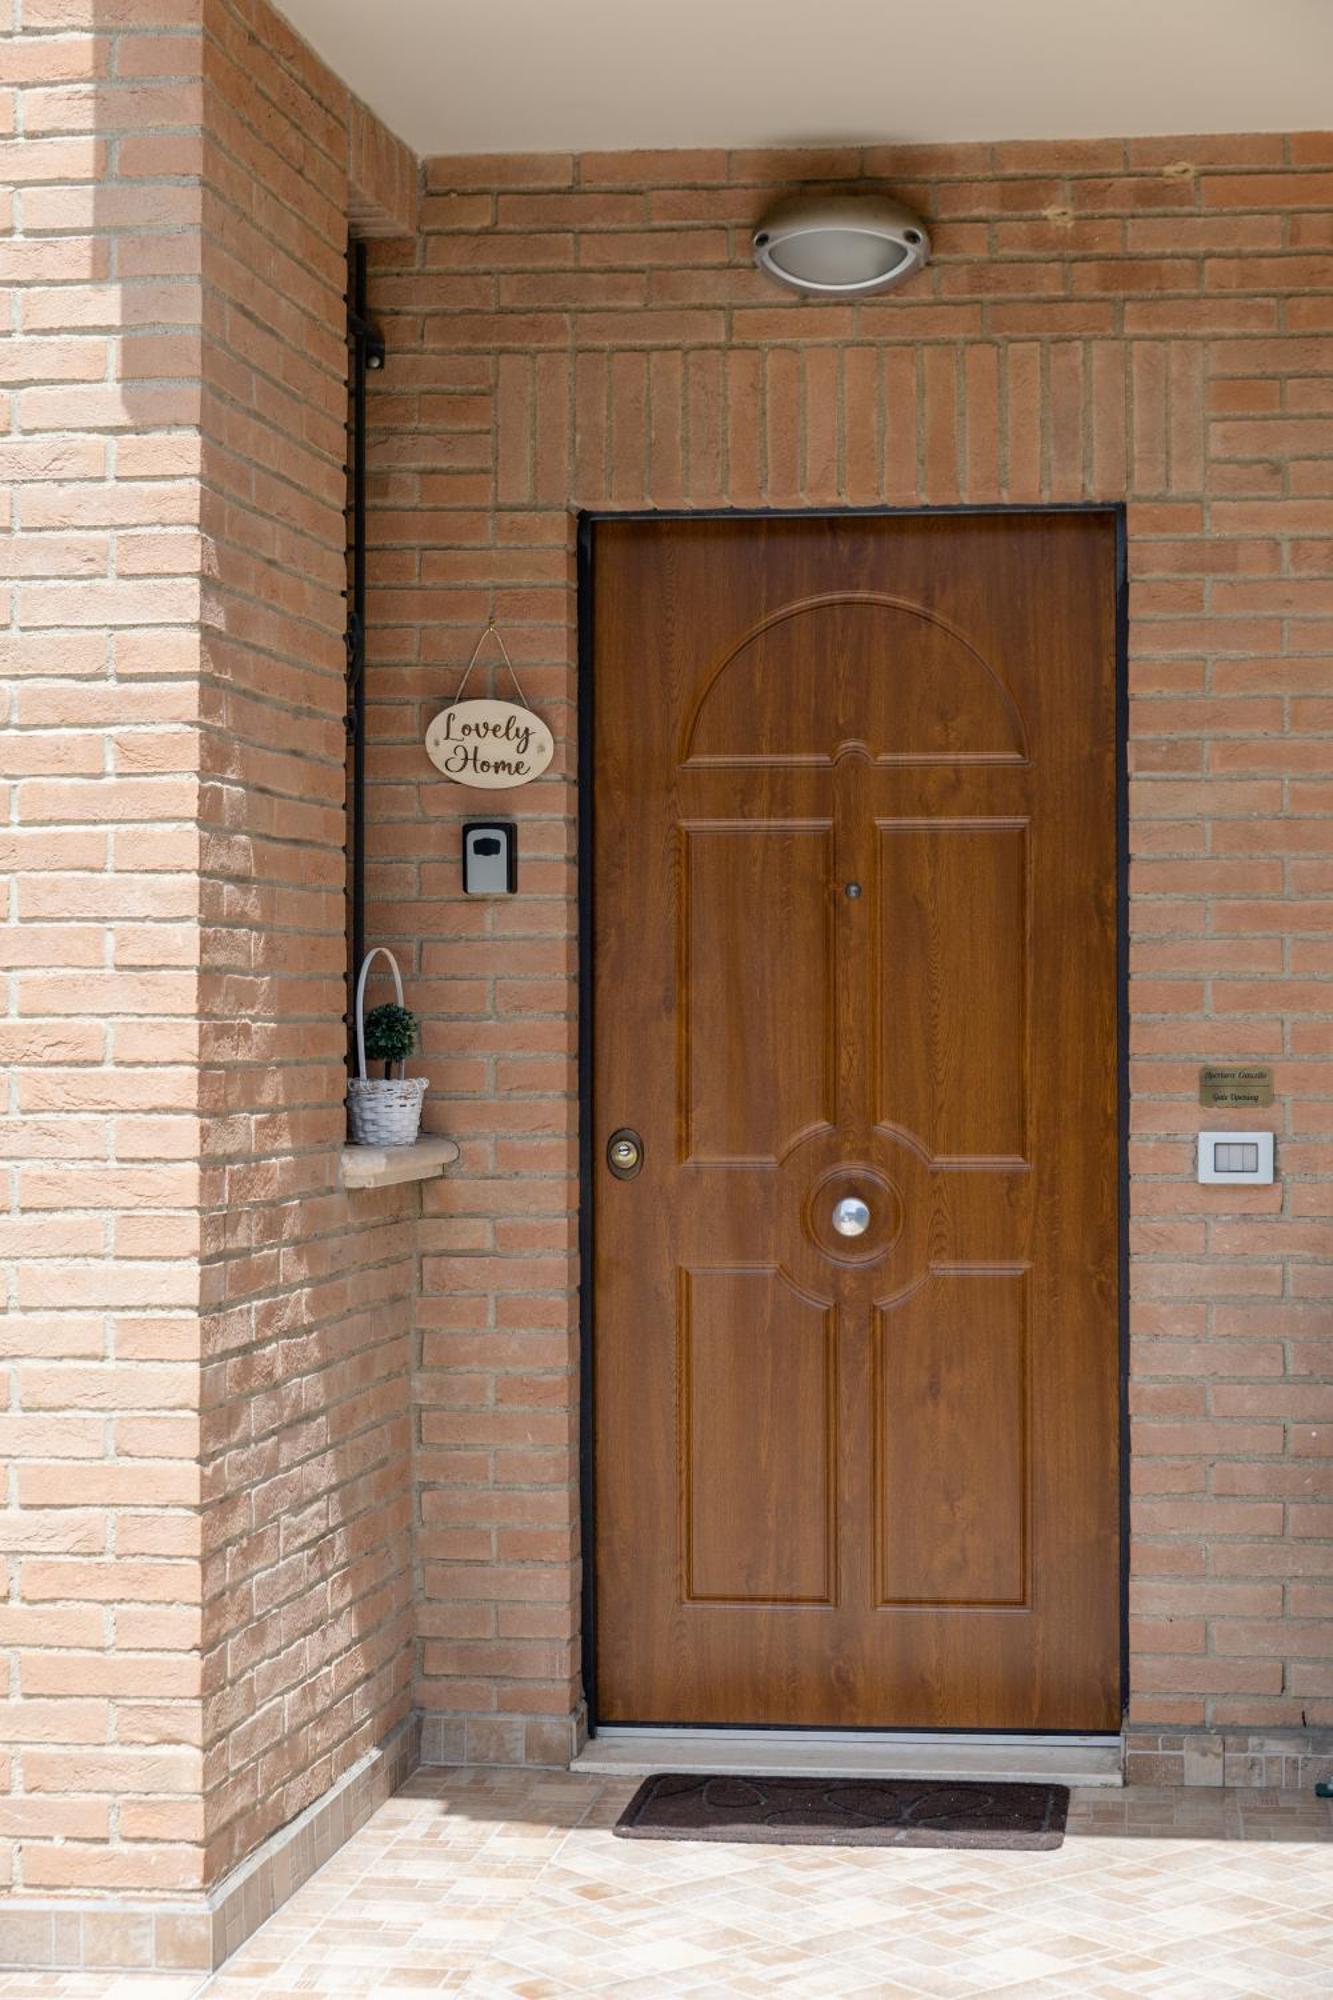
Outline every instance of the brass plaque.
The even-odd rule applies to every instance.
[[[1211,1065],[1201,1067],[1199,1074],[1199,1101],[1202,1106],[1218,1109],[1237,1109],[1270,1106],[1273,1101],[1273,1072],[1270,1065]]]

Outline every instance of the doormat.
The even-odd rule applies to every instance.
[[[1056,1849],[1063,1843],[1069,1800],[1069,1788],[1055,1784],[692,1775],[654,1774],[641,1785],[612,1830],[625,1838],[820,1845],[1032,1850]]]

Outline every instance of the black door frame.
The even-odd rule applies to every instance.
[[[979,504],[940,507],[835,507],[581,510],[577,517],[577,797],[576,797],[578,986],[579,1481],[580,1481],[582,1683],[590,1737],[597,1734],[595,1507],[593,1365],[594,1301],[589,1276],[594,1267],[593,1181],[600,1167],[600,1151],[593,1127],[593,841],[595,811],[593,544],[600,523],[625,520],[738,520],[1041,515],[1088,512],[1112,516],[1115,528],[1115,707],[1116,709],[1120,1710],[1123,1719],[1129,1701],[1129,930],[1128,930],[1128,571],[1127,571],[1127,506],[1122,502]]]

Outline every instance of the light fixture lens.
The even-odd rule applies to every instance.
[[[824,298],[862,296],[888,290],[904,282],[930,260],[930,242],[923,220],[884,191],[830,192],[807,190],[782,199],[761,218],[752,238],[756,263],[778,281],[796,290]]]
[[[909,253],[902,243],[881,235],[849,228],[825,228],[793,233],[770,252],[770,262],[794,284],[841,289],[880,283],[905,261]]]

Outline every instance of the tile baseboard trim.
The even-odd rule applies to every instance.
[[[586,1739],[586,1711],[581,1703],[573,1715],[535,1717],[457,1716],[426,1712],[421,1716],[421,1760],[422,1765],[568,1769]]]
[[[1333,1778],[1333,1728],[1163,1729],[1148,1725],[1130,1725],[1125,1732],[1126,1784],[1279,1789],[1307,1791],[1317,1782]]]
[[[329,1790],[266,1841],[215,1887],[209,1898],[215,1929],[213,1967],[220,1965],[314,1874],[414,1772],[420,1762],[421,1726],[415,1711],[346,1771]]]
[[[288,1900],[412,1774],[420,1761],[421,1722],[413,1713],[346,1771],[326,1793],[277,1831],[206,1895],[168,1901],[145,1898],[40,1898],[0,1895],[0,1970],[212,1972]]]
[[[194,1972],[201,1975],[213,1969],[214,1916],[204,1898],[155,1902],[123,1897],[97,1899],[39,1898],[5,1895],[0,1898],[0,1971]]]

